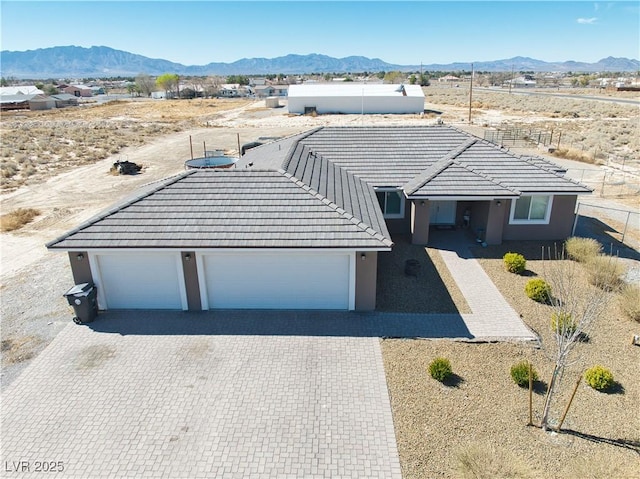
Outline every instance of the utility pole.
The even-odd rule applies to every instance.
[[[514,65],[512,64],[511,78],[509,84],[509,94],[511,94],[511,90],[514,79]]]
[[[471,79],[470,83],[469,100],[469,113],[468,120],[469,124],[471,124],[472,110],[472,97],[473,81],[474,71],[473,62],[471,65]]]

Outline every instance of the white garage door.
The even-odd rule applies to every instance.
[[[315,254],[299,253],[260,253],[214,254],[204,256],[203,260],[208,306],[212,309],[349,309],[350,301],[350,258],[348,254]]]
[[[99,294],[107,304],[100,307],[111,309],[182,309],[181,286],[176,255],[161,253],[146,253],[142,254],[106,254],[96,256],[100,275]]]

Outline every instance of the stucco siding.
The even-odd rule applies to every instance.
[[[361,311],[371,311],[375,309],[376,303],[377,262],[377,251],[368,251],[364,253],[360,252],[356,252],[356,271],[355,304],[355,309]],[[365,255],[363,260],[362,258],[363,253]]]
[[[553,197],[553,203],[548,225],[519,225],[509,224],[509,214],[505,214],[504,223],[503,240],[559,240],[564,239],[570,236],[575,215],[575,207],[577,199],[576,195],[562,195]],[[509,212],[511,200],[507,200],[504,206]]]
[[[68,253],[73,279],[75,284],[79,284],[91,282],[95,282],[92,275],[92,271],[90,266],[88,254],[86,251],[69,251]]]
[[[196,255],[192,250],[188,252],[182,252],[181,256],[182,260],[185,286],[186,290],[188,310],[191,311],[198,311],[202,310],[197,266]]]

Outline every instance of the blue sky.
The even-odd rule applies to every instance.
[[[525,56],[547,61],[577,61],[594,62],[606,56],[640,58],[640,4],[637,0],[608,2],[556,1],[411,1],[407,2],[361,1],[349,2],[273,1],[184,1],[101,1],[42,2],[1,0],[1,49],[18,51],[66,45],[89,46],[102,45],[154,58],[160,58],[189,65],[201,65],[211,62],[231,62],[242,58],[259,57],[271,58],[292,53],[300,54],[319,53],[337,57],[360,55],[397,64],[419,64],[485,61]]]

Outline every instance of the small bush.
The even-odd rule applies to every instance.
[[[429,368],[430,375],[435,379],[441,382],[445,381],[452,374],[452,370],[450,362],[448,359],[441,357],[437,357],[430,363]]]
[[[601,391],[609,389],[614,383],[613,375],[610,370],[600,365],[596,365],[586,370],[585,375],[584,373],[585,380],[589,386],[596,390]]]
[[[622,310],[627,317],[633,320],[640,322],[640,285],[636,284],[626,284],[622,290],[619,299],[619,303]]]
[[[512,378],[517,385],[521,387],[528,387],[529,381],[529,361],[520,361],[512,366],[510,370],[510,374]],[[537,372],[532,365],[531,370],[532,376],[532,380],[534,381],[538,380]]]
[[[570,258],[581,263],[585,263],[592,258],[598,255],[602,252],[602,245],[596,240],[591,238],[571,237],[565,241],[565,249],[568,256]]]
[[[525,286],[525,291],[528,297],[533,300],[542,303],[548,303],[551,298],[551,288],[549,284],[544,280],[539,278],[535,278],[528,281]]]
[[[572,317],[570,313],[561,312],[559,313],[553,313],[551,317],[551,327],[554,333],[565,336],[569,337],[574,334],[577,328],[577,323]]]
[[[34,219],[34,218],[40,214],[39,210],[28,208],[19,208],[0,217],[0,230],[5,232],[17,230]]]
[[[518,253],[508,252],[503,257],[503,261],[506,268],[509,272],[517,274],[521,274],[525,270],[526,266],[526,261],[523,255]]]
[[[589,260],[586,264],[589,282],[593,285],[605,291],[613,291],[617,289],[621,286],[622,282],[621,278],[625,271],[624,265],[615,257],[603,255],[597,255]]]

